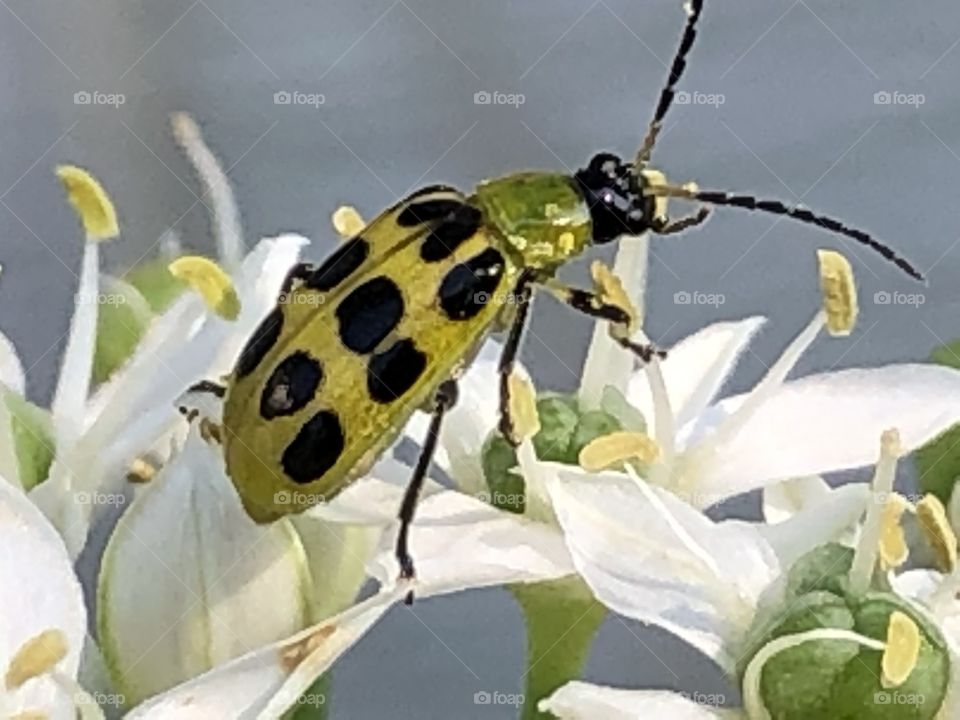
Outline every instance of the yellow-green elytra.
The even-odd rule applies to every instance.
[[[691,0],[680,46],[641,148],[632,163],[602,152],[576,173],[520,172],[485,182],[469,194],[444,186],[428,186],[387,209],[318,266],[300,264],[290,272],[277,305],[251,337],[226,385],[223,438],[227,469],[251,518],[264,523],[330,499],[367,471],[417,409],[432,410],[434,418],[400,512],[401,526],[397,551],[404,576],[414,573],[405,542],[419,489],[427,470],[444,414],[456,399],[455,380],[489,332],[510,328],[500,364],[501,430],[514,443],[508,409],[509,377],[534,290],[546,290],[580,312],[611,324],[615,341],[647,362],[659,351],[629,340],[635,318],[631,308],[615,304],[602,292],[566,287],[555,280],[556,269],[591,246],[650,231],[666,236],[705,221],[708,206],[729,206],[787,216],[861,242],[917,279],[923,276],[907,261],[864,232],[833,219],[775,201],[671,184],[647,164],[696,34],[703,0]],[[665,204],[670,196],[700,203],[698,213],[671,221]]]

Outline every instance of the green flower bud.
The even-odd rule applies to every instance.
[[[759,695],[771,716],[780,720],[805,720],[809,718],[837,718],[853,720],[866,717],[884,720],[927,720],[935,717],[945,696],[950,672],[949,649],[938,627],[915,609],[908,601],[890,592],[873,590],[861,595],[850,593],[846,577],[852,561],[853,550],[834,544],[818,547],[799,559],[786,575],[780,607],[765,607],[755,620],[739,671],[742,677],[751,659],[768,643],[776,639],[820,629],[847,631],[885,643],[892,613],[900,612],[918,627],[919,645],[916,664],[902,683],[893,687],[883,686],[881,662],[884,653],[852,639],[831,638],[812,639],[780,651],[765,661],[759,680]]]
[[[575,396],[548,394],[538,398],[536,403],[541,430],[531,439],[539,460],[575,465],[582,448],[595,438],[622,429],[620,421],[611,414],[601,410],[582,412]],[[512,512],[521,513],[525,510],[523,477],[518,473],[516,452],[496,428],[487,438],[481,451],[481,461],[486,481],[490,492],[490,501],[495,507]]]
[[[10,415],[12,433],[22,486],[28,491],[47,478],[55,452],[55,443],[52,425],[48,412],[6,388],[0,386],[0,390]]]

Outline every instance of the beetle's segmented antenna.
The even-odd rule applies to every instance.
[[[664,119],[673,102],[675,95],[675,88],[686,67],[686,60],[697,34],[696,26],[701,14],[703,6],[703,0],[686,0],[687,20],[678,49],[674,57],[666,83],[661,92],[658,104],[653,118],[648,127],[646,135],[634,162],[635,168],[639,169],[648,162]]]
[[[864,231],[849,227],[834,218],[814,213],[808,209],[789,206],[779,200],[763,200],[747,195],[739,195],[718,191],[703,191],[691,186],[651,185],[646,188],[644,192],[657,196],[680,198],[715,206],[730,206],[789,217],[850,238],[874,251],[918,281],[925,282],[923,274],[910,262],[899,255],[891,248]]]

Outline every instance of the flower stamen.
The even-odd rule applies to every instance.
[[[660,449],[656,442],[645,433],[621,431],[598,437],[583,447],[579,454],[578,461],[581,467],[588,472],[596,472],[621,465],[626,462],[633,460],[650,463],[660,459]]]
[[[232,321],[238,317],[241,308],[238,294],[229,275],[214,262],[206,258],[197,256],[184,256],[170,263],[169,270],[173,276],[185,282],[200,295],[211,310],[225,320]]]
[[[338,208],[331,216],[331,221],[337,233],[343,239],[348,239],[357,235],[363,230],[366,225],[361,215],[353,206],[343,205]]]
[[[5,683],[7,690],[13,690],[22,686],[25,682],[48,672],[67,656],[68,647],[66,635],[59,629],[52,628],[43,631],[28,640],[19,648],[10,662],[5,678]]]
[[[531,438],[540,431],[540,422],[536,402],[535,392],[529,380],[513,372],[508,379],[509,410],[514,438],[519,441]]]
[[[934,551],[938,568],[945,574],[952,573],[957,567],[957,556],[958,550],[957,537],[950,525],[944,506],[937,497],[928,493],[917,505],[916,510],[921,530],[925,538]]]
[[[841,337],[849,335],[855,326],[858,314],[857,292],[853,272],[849,261],[838,252],[827,250],[818,250],[818,257],[823,307],[826,317],[826,327],[832,336]]]
[[[898,430],[890,429],[881,434],[881,451],[871,486],[875,501],[868,507],[860,538],[855,550],[849,576],[851,593],[861,594],[869,588],[883,541],[884,519],[887,505],[891,500],[898,458],[902,451]],[[892,560],[896,555],[892,548],[888,548]]]
[[[881,661],[881,683],[884,688],[889,688],[898,686],[905,682],[917,664],[920,647],[920,636],[919,629],[914,621],[907,615],[899,611],[895,611],[890,615],[887,631],[886,644]]]
[[[85,170],[75,166],[63,165],[56,168],[56,174],[64,186],[69,200],[84,227],[88,241],[95,242],[111,239],[119,235],[119,227],[115,208],[110,198],[98,180]]]

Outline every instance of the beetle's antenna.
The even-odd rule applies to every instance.
[[[864,231],[849,227],[837,220],[824,215],[816,214],[805,208],[789,206],[779,200],[765,200],[746,195],[739,195],[718,191],[702,191],[693,186],[675,186],[664,184],[652,184],[644,188],[644,193],[660,197],[675,197],[715,206],[730,206],[789,217],[850,238],[874,251],[918,281],[925,282],[924,276],[914,265],[899,255],[891,248]]]
[[[675,95],[675,87],[686,67],[686,59],[696,37],[696,26],[702,12],[703,0],[687,0],[685,7],[687,14],[687,20],[678,49],[674,57],[666,83],[661,92],[658,104],[654,116],[649,125],[645,137],[634,162],[634,166],[637,171],[648,162],[657,138],[661,129],[663,120],[673,102]]]

